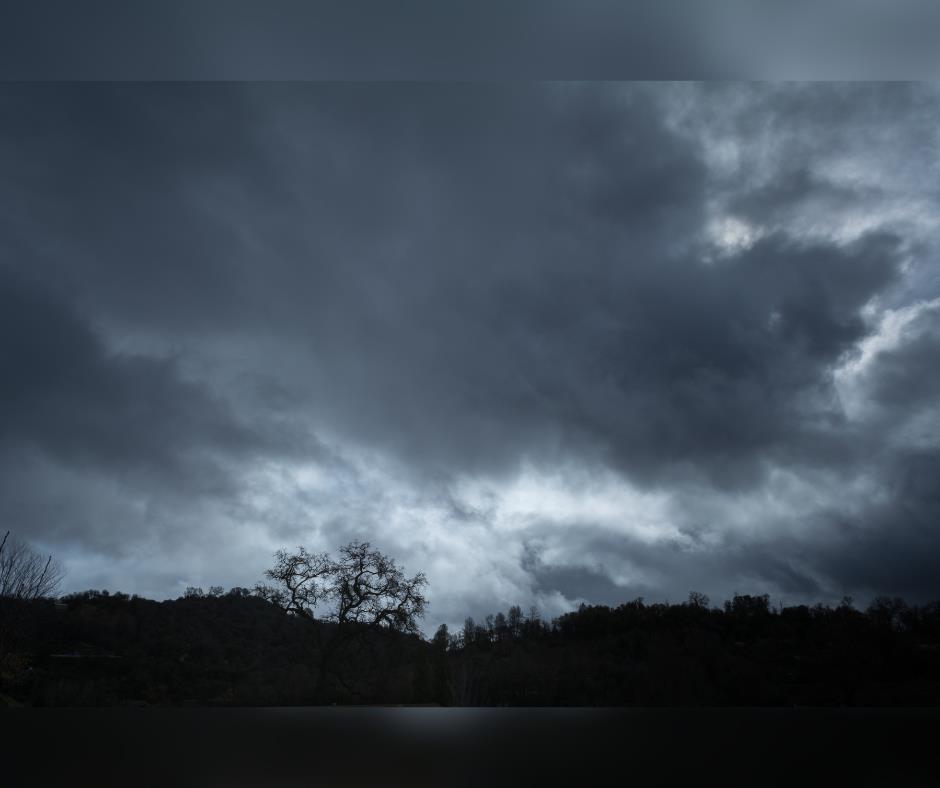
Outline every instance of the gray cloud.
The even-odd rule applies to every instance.
[[[904,417],[936,404],[940,395],[940,372],[935,361],[940,355],[940,311],[935,303],[930,307],[920,309],[904,327],[904,339],[899,345],[876,354],[865,370],[863,376],[870,390],[872,399],[890,415],[896,417]]]
[[[90,465],[126,472],[141,469],[168,476],[173,484],[185,484],[193,469],[184,463],[188,452],[205,450],[234,455],[263,448],[266,439],[238,423],[222,401],[211,397],[201,385],[182,380],[172,360],[108,352],[94,332],[62,301],[6,270],[0,273],[0,351],[6,372],[0,392],[0,434],[5,445],[28,445],[69,464]]]
[[[82,551],[82,578],[95,578],[95,551],[150,551],[148,578],[256,579],[273,548],[297,540],[328,549],[351,535],[369,537],[431,575],[442,619],[528,599],[556,611],[580,598],[759,590],[805,597],[898,587],[929,596],[928,560],[908,584],[906,544],[934,556],[931,538],[917,536],[933,505],[928,490],[903,486],[937,444],[929,362],[936,340],[925,310],[892,345],[883,318],[932,297],[935,188],[922,174],[921,153],[935,143],[936,95],[921,86],[445,85],[193,85],[4,86],[0,160],[10,175],[0,187],[4,365],[0,447],[8,464],[30,455],[17,471],[15,513],[31,536]],[[46,492],[57,483],[69,496],[52,529]],[[227,542],[228,565],[212,563],[210,545]],[[150,508],[127,509],[144,495]],[[892,558],[875,570],[878,551]]]

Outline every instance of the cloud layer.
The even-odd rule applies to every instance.
[[[0,162],[8,174],[0,188],[0,359],[0,514],[13,530],[62,556],[72,587],[110,586],[164,597],[190,584],[252,584],[280,545],[332,549],[350,537],[366,538],[429,575],[434,622],[519,603],[557,613],[578,602],[758,591],[792,600],[897,593],[920,599],[938,595],[938,377],[933,371],[940,335],[937,227],[938,96],[931,87],[900,85],[349,85],[8,85],[0,89]]]

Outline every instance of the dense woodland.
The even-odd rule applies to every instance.
[[[696,593],[684,604],[646,604],[640,599],[616,607],[586,606],[548,622],[516,607],[477,623],[469,619],[459,633],[442,626],[430,640],[391,628],[347,627],[343,635],[337,624],[295,616],[248,589],[214,589],[206,594],[195,588],[179,599],[159,602],[105,591],[74,594],[59,599],[0,599],[0,700],[9,705],[299,705],[329,703],[484,705],[906,705],[940,705],[940,603],[912,607],[897,599],[879,598],[864,612],[851,605],[773,608],[765,596],[736,596],[718,608]]]

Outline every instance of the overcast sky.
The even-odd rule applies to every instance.
[[[719,601],[738,591],[795,603],[896,593],[915,601],[940,597],[940,92],[931,85],[801,84],[220,84],[3,84],[0,93],[0,524],[61,559],[68,574],[63,591],[102,587],[158,598],[179,596],[188,585],[252,586],[281,546],[333,550],[353,537],[367,540],[430,580],[428,628],[520,604],[554,616],[582,602],[682,601],[693,588]]]

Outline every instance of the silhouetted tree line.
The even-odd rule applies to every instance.
[[[616,607],[586,606],[546,623],[534,613],[522,618],[519,608],[488,617],[483,624],[467,619],[460,634],[440,629],[435,638],[446,645],[452,702],[464,705],[844,705],[940,705],[940,602],[914,607],[897,598],[879,597],[864,612],[856,609],[848,597],[835,607],[823,605],[773,608],[767,595],[736,595],[716,609],[703,594],[693,593],[684,604],[646,604],[641,598]]]
[[[88,591],[54,600],[0,600],[0,619],[14,618],[19,622],[18,648],[0,675],[0,691],[7,701],[41,705],[101,705],[124,704],[157,705],[289,705],[323,703],[416,703],[414,674],[430,649],[416,634],[376,633],[342,649],[342,667],[324,683],[318,679],[319,656],[334,636],[336,625],[328,622],[309,622],[288,615],[247,588],[233,588],[229,592],[204,594],[193,587],[181,598],[161,602],[104,591]]]
[[[91,590],[54,601],[41,591],[51,591],[61,574],[50,558],[43,564],[30,549],[20,550],[17,566],[24,566],[41,580],[27,586],[28,593],[0,593],[0,701],[25,701],[39,705],[158,704],[250,704],[407,703],[425,701],[430,683],[429,646],[420,639],[418,623],[427,603],[423,590],[427,583],[423,573],[408,578],[395,562],[365,542],[354,541],[342,547],[336,559],[324,553],[277,551],[274,567],[265,574],[272,584],[258,584],[254,589],[210,587],[208,594],[190,586],[179,600],[161,602]]]
[[[18,639],[0,674],[0,692],[6,701],[35,705],[188,704],[284,705],[326,703],[505,705],[940,705],[940,603],[915,606],[894,598],[878,598],[863,612],[846,599],[839,605],[772,607],[766,596],[737,595],[719,608],[698,594],[682,604],[646,604],[641,598],[616,607],[586,606],[550,621],[516,606],[478,622],[468,618],[458,633],[442,625],[429,641],[410,631],[347,621],[350,636],[337,640],[338,622],[293,615],[255,590],[213,588],[207,593],[193,587],[178,599],[161,602],[104,591],[89,591],[55,599],[0,599],[0,619],[18,621]],[[330,665],[321,659],[333,643]]]
[[[862,613],[846,598],[837,606],[771,607],[768,596],[736,595],[717,609],[704,594],[693,592],[684,604],[645,604],[642,598],[615,607],[583,605],[577,610],[546,622],[536,610],[513,606],[477,622],[468,617],[457,634],[442,624],[429,642],[421,637],[418,622],[426,610],[425,575],[407,576],[394,560],[363,542],[349,542],[335,558],[325,553],[278,551],[264,582],[252,588],[189,587],[179,599],[160,602],[101,590],[51,598],[62,575],[59,565],[6,535],[0,543],[0,702],[39,705],[187,704],[296,705],[335,703],[477,705],[940,705],[940,602],[911,607],[899,598],[879,597]]]

